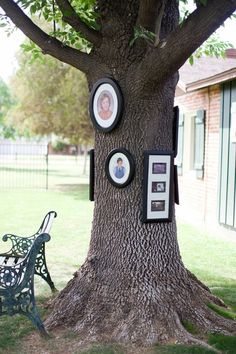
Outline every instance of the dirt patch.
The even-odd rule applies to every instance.
[[[71,330],[67,329],[54,330],[54,331],[50,333],[51,337],[47,339],[43,338],[36,332],[32,333],[24,338],[21,343],[17,348],[5,351],[4,350],[4,354],[79,354],[90,349],[93,345],[85,345],[79,335]],[[109,353],[120,354],[152,354],[153,350],[150,348],[138,348],[134,346],[124,347],[120,348],[120,350],[116,350],[117,345],[114,345],[114,351],[109,351]],[[97,354],[102,354],[102,349],[96,351]],[[108,353],[107,349],[104,352]]]

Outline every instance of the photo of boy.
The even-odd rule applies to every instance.
[[[124,177],[125,173],[125,167],[123,165],[123,159],[119,157],[117,160],[117,165],[115,166],[114,173],[115,177],[119,179]]]

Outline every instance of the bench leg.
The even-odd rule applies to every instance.
[[[45,328],[41,319],[37,308],[36,305],[34,293],[34,283],[32,278],[24,289],[16,298],[18,300],[19,312],[23,314],[29,318],[40,332],[41,336],[47,337],[49,336],[45,329]]]
[[[50,337],[49,336],[40,318],[39,313],[36,306],[33,288],[33,284],[31,281],[25,289],[19,293],[15,294],[7,293],[6,291],[5,295],[0,297],[0,316],[4,315],[8,315],[12,316],[18,314],[24,315],[30,319],[35,326],[39,331],[41,335],[45,337]]]
[[[32,311],[23,312],[25,316],[27,316],[33,323],[39,331],[41,336],[45,337],[49,337],[49,335],[45,329],[45,328],[42,321],[41,320],[37,309],[35,304],[31,310]]]
[[[45,253],[45,244],[43,244],[38,255],[36,259],[34,273],[38,275],[47,282],[51,289],[52,293],[57,292],[57,290],[54,285],[47,267]]]

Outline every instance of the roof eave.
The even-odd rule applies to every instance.
[[[231,80],[236,78],[236,67],[225,72],[215,75],[214,76],[191,83],[185,85],[185,93],[190,92],[203,88],[217,84],[223,83],[223,82]],[[181,83],[181,87],[179,88],[183,87]]]

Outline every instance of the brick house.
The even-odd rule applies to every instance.
[[[236,229],[236,138],[235,134],[236,130],[236,49],[226,50],[226,59],[208,58],[197,59],[192,67],[188,62],[180,70],[180,77],[176,93],[175,104],[179,106],[180,113],[179,128],[178,154],[176,161],[178,167],[180,204],[177,208],[177,215],[189,221],[215,227],[219,225],[232,230]]]

